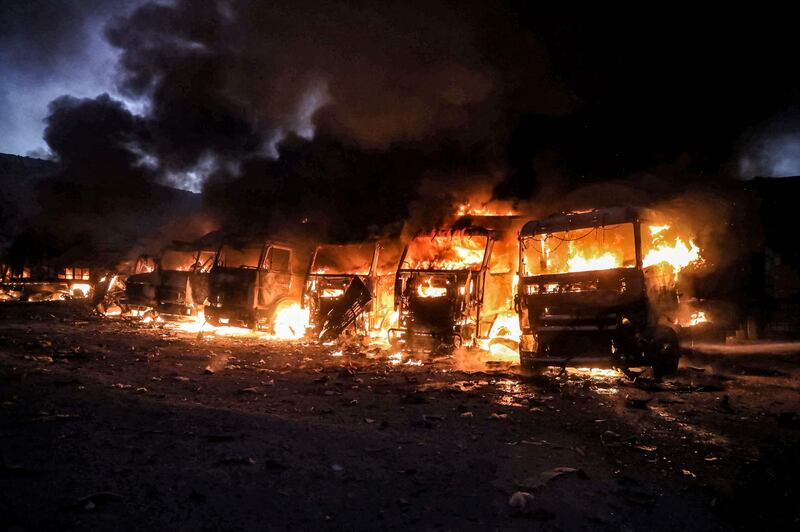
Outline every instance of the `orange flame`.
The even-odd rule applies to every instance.
[[[675,280],[677,280],[679,272],[691,264],[700,264],[704,261],[700,255],[700,248],[690,239],[687,245],[680,237],[676,237],[673,244],[668,244],[665,232],[670,229],[670,225],[659,225],[649,226],[652,242],[652,247],[645,255],[643,259],[643,267],[655,266],[671,268]]]

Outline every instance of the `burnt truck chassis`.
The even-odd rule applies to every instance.
[[[652,268],[646,270],[642,266],[641,226],[643,210],[634,208],[613,208],[588,213],[568,214],[526,224],[520,233],[520,277],[515,302],[522,332],[520,347],[520,362],[524,369],[537,371],[547,367],[614,367],[629,375],[632,367],[653,366],[657,375],[672,373],[677,369],[679,358],[678,327],[667,316],[677,308],[677,291],[674,285],[665,284]],[[628,268],[523,276],[523,241],[539,234],[625,223],[632,223],[637,266]]]
[[[395,279],[394,307],[398,312],[398,325],[388,331],[390,344],[412,351],[443,352],[447,353],[464,345],[473,347],[481,336],[481,315],[486,277],[493,244],[498,237],[497,231],[475,227],[464,230],[466,235],[486,236],[487,241],[480,270],[464,269],[454,270],[411,268],[403,268],[409,245],[404,248]],[[417,290],[420,283],[434,281],[447,291],[443,297],[421,297]]]

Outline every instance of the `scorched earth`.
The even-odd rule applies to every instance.
[[[644,376],[634,382],[615,373],[570,371],[534,377],[522,375],[512,363],[485,363],[480,352],[432,359],[354,343],[330,345],[182,332],[169,325],[96,317],[74,303],[4,304],[0,320],[0,524],[5,529],[380,529],[514,529],[701,530],[796,527],[800,396],[798,389],[798,347],[791,345],[744,346],[721,351],[686,345],[679,374],[660,382]]]

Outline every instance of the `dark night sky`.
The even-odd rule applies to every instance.
[[[220,194],[231,182],[250,183],[241,191],[224,191],[230,196],[261,187],[263,193],[280,199],[284,181],[303,176],[316,183],[310,164],[323,168],[332,179],[367,185],[378,170],[389,180],[445,179],[452,175],[490,176],[500,195],[529,196],[550,180],[572,183],[647,173],[688,180],[720,176],[785,175],[800,174],[800,76],[794,63],[797,47],[792,17],[786,13],[666,11],[551,14],[528,2],[427,2],[417,7],[404,2],[224,1],[185,1],[146,3],[138,0],[0,0],[0,153],[48,152],[64,162],[73,179],[86,179],[88,160],[101,160],[107,172]],[[389,183],[384,192],[395,193],[398,185]]]

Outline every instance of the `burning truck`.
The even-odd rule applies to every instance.
[[[73,260],[61,260],[16,268],[6,265],[0,264],[0,301],[24,301],[28,302],[45,301],[54,301],[70,299],[83,299],[89,297],[94,288],[91,276],[94,265],[90,266],[87,261]]]
[[[501,260],[509,232],[480,226],[472,226],[473,219],[462,219],[452,227],[418,235],[410,240],[402,253],[394,287],[394,305],[398,312],[398,325],[389,330],[389,340],[393,345],[411,350],[450,351],[461,346],[475,346],[489,338],[490,333],[498,328],[496,323],[512,312],[511,299],[514,271]]]
[[[362,336],[378,336],[389,327],[393,312],[392,303],[392,286],[397,264],[397,256],[383,244],[379,242],[334,245],[328,244],[318,245],[312,256],[303,291],[303,306],[309,309],[309,330],[311,335],[324,341],[335,339],[352,325],[355,333]]]
[[[171,317],[184,317],[195,316],[203,310],[207,298],[210,273],[216,250],[201,247],[194,243],[174,242],[172,246],[163,252],[159,262],[158,275],[158,283],[155,290],[156,310],[160,315]]]
[[[276,318],[288,309],[299,308],[303,289],[303,276],[297,274],[299,260],[296,246],[259,236],[228,236],[217,250],[210,273],[208,296],[208,303],[205,308],[205,320],[215,328],[221,325],[242,326],[250,328],[274,328]]]
[[[156,305],[156,289],[158,282],[157,262],[156,257],[144,254],[137,257],[131,266],[128,275],[125,280],[124,291],[124,297],[121,302],[123,307],[129,312],[140,314],[151,311]]]
[[[682,240],[655,210],[622,207],[560,214],[526,223],[519,234],[519,279],[516,302],[522,334],[519,352],[522,367],[536,369],[548,366],[596,366],[609,364],[624,371],[631,367],[652,366],[658,375],[675,371],[679,361],[679,294],[677,289],[678,275],[683,267],[702,262],[695,242]]]

